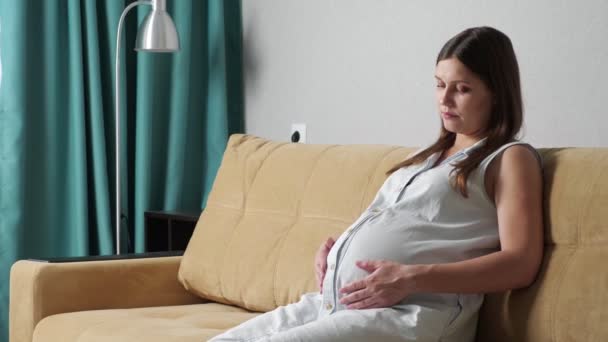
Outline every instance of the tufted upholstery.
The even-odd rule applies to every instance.
[[[233,135],[230,139],[212,191],[183,258],[179,273],[180,279],[188,290],[213,301],[234,304],[251,310],[266,311],[297,300],[302,293],[316,290],[312,263],[317,247],[330,235],[336,237],[352,223],[371,201],[386,177],[385,172],[398,161],[403,159],[412,149],[374,145],[308,145],[274,142],[251,136]]]

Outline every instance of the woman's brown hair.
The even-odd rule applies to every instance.
[[[452,172],[456,172],[456,177],[451,179],[452,186],[458,190],[464,198],[468,198],[467,185],[467,180],[469,176],[487,156],[506,143],[514,140],[521,128],[523,120],[523,110],[518,63],[510,40],[505,34],[491,27],[477,27],[467,29],[450,39],[442,48],[437,57],[436,64],[445,59],[456,58],[480,78],[487,85],[494,96],[495,101],[485,133],[486,139],[485,144],[473,150],[466,159],[459,161]],[[439,138],[430,146],[396,165],[387,172],[387,176],[401,168],[423,162],[434,153],[443,151],[451,147],[455,143],[456,134],[448,131],[441,125]]]

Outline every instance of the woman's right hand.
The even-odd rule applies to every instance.
[[[318,286],[321,294],[322,292],[322,287],[327,267],[327,257],[330,250],[336,241],[330,237],[321,245],[316,254],[315,259],[315,273]]]

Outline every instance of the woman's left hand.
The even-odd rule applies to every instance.
[[[363,309],[389,307],[399,302],[414,292],[414,284],[411,280],[412,270],[410,266],[391,261],[381,260],[372,260],[368,261],[357,261],[356,264],[359,268],[371,273],[362,280],[352,282],[341,288],[339,292],[343,296],[339,301],[349,309]]]

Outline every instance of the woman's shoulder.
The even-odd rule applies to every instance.
[[[504,153],[502,154],[507,154],[509,159],[513,162],[520,163],[530,163],[534,164],[536,162],[540,163],[541,168],[542,166],[542,157],[536,148],[531,144],[527,142],[518,140],[514,140],[502,146],[504,147]]]
[[[542,173],[542,160],[536,149],[529,144],[525,143],[517,143],[515,144],[509,144],[501,150],[487,167],[485,174],[485,183],[488,194],[493,195],[496,184],[500,178],[502,183],[511,183],[512,179],[518,182],[533,182],[533,177],[529,177],[533,174]]]
[[[527,143],[517,143],[519,144],[514,144],[505,149],[502,157],[505,162],[512,163],[517,165],[522,164],[530,164],[534,165],[541,161],[539,154],[533,146]]]
[[[496,164],[492,162],[496,159],[502,160],[506,157],[503,156],[507,155],[510,162],[520,163],[521,162],[530,162],[534,163],[535,159],[542,168],[542,157],[535,147],[527,142],[519,140],[511,140],[498,148],[488,155],[482,164]]]

